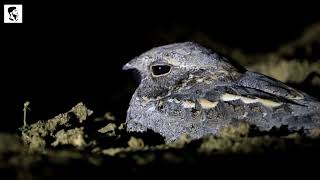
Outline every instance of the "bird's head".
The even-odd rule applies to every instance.
[[[226,64],[227,59],[226,59],[198,44],[191,42],[185,42],[183,43],[178,43],[157,47],[150,50],[146,52],[135,58],[123,66],[124,70],[132,69],[136,69],[140,73],[141,79],[140,86],[143,86],[144,92],[147,96],[157,95],[161,92],[164,93],[165,91],[170,89],[177,84],[181,82],[181,80],[185,79],[192,73],[199,70],[213,71],[217,70],[222,63]]]

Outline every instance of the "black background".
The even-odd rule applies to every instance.
[[[279,45],[299,36],[305,27],[320,20],[320,14],[315,4],[287,4],[281,5],[277,3],[264,4],[260,2],[255,4],[249,2],[245,4],[232,2],[222,4],[215,2],[208,3],[194,2],[166,2],[132,3],[126,2],[110,3],[94,1],[81,2],[77,1],[71,2],[48,1],[44,2],[8,1],[12,3],[22,2],[24,13],[23,24],[2,24],[1,41],[3,46],[1,52],[1,121],[0,130],[13,131],[22,125],[22,114],[23,103],[28,99],[31,103],[31,111],[28,117],[30,123],[40,119],[47,119],[68,110],[77,103],[81,101],[98,114],[108,111],[113,112],[120,120],[124,120],[126,109],[132,93],[128,88],[134,86],[130,73],[122,71],[121,67],[129,60],[152,47],[170,43],[160,35],[170,32],[179,27],[188,31],[182,35],[177,32],[174,42],[193,40],[188,35],[194,32],[202,32],[208,35],[212,40],[234,47],[241,48],[248,52],[267,52],[277,49]]]

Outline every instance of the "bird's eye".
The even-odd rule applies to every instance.
[[[154,76],[161,76],[169,73],[171,69],[171,66],[167,65],[154,65],[151,67],[152,73]]]

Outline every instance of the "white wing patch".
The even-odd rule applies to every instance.
[[[259,102],[264,105],[264,106],[273,108],[274,107],[278,107],[282,105],[282,103],[276,102],[271,100],[258,98],[258,102]]]
[[[228,94],[230,93],[224,93],[220,98],[221,100],[226,102],[229,101],[241,100],[243,103],[247,104],[256,103],[260,103],[265,106],[267,107],[271,107],[271,108],[280,106],[283,103],[276,102],[268,99],[256,98],[250,98],[238,95]]]
[[[182,101],[182,106],[185,108],[195,108],[195,103],[191,101],[185,100],[187,101]]]
[[[203,109],[210,109],[216,107],[218,103],[218,101],[214,102],[212,102],[206,99],[202,98],[198,99],[198,101],[199,103]]]
[[[180,102],[178,99],[174,98],[172,99],[168,99],[168,103],[169,101],[170,103],[175,102],[177,104],[181,103]]]

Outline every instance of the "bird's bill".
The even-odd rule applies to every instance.
[[[122,67],[123,70],[138,69],[137,58],[135,58],[133,59],[127,63]]]

